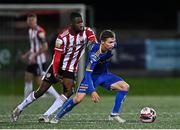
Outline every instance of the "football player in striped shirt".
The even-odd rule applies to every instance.
[[[33,90],[33,84],[32,82],[34,77],[35,77],[38,85],[40,85],[41,80],[42,76],[45,72],[46,55],[48,48],[47,42],[46,39],[46,33],[44,29],[40,26],[37,23],[37,18],[36,14],[29,14],[27,17],[27,24],[29,27],[29,36],[30,48],[26,53],[22,55],[22,59],[28,63],[25,73],[25,77],[24,96],[24,100]],[[53,87],[48,88],[48,92],[52,95],[57,98],[58,96],[58,94]]]
[[[122,78],[116,75],[115,75],[108,71],[108,67],[110,63],[110,59],[111,59],[113,55],[111,50],[115,47],[116,42],[115,33],[110,30],[104,30],[103,32],[102,30],[100,37],[101,43],[95,43],[91,49],[88,56],[88,60],[85,71],[85,75],[79,87],[78,87],[76,96],[72,99],[70,99],[61,107],[60,111],[58,111],[57,115],[49,122],[54,123],[58,123],[58,122],[66,113],[70,111],[79,103],[85,98],[86,94],[90,93],[92,101],[97,102],[101,99],[100,98],[96,91],[96,87],[100,85],[104,88],[110,91],[114,90],[117,91],[115,99],[113,108],[109,116],[109,120],[114,120],[120,123],[124,123],[126,121],[120,117],[119,114],[121,107],[122,104],[127,94],[128,94],[129,86]]]
[[[13,112],[11,117],[13,122],[17,121],[20,114],[24,109],[26,107],[46,92],[52,84],[56,84],[57,82],[61,82],[63,86],[63,93],[56,99],[52,105],[43,115],[39,120],[41,122],[49,122],[49,118],[58,108],[62,106],[67,99],[73,94],[75,85],[74,83],[75,81],[75,73],[77,72],[78,66],[79,61],[85,50],[85,47],[89,44],[96,42],[96,37],[94,33],[91,28],[87,27],[84,27],[83,22],[82,15],[76,12],[72,12],[70,16],[71,23],[69,27],[65,28],[62,32],[60,32],[56,40],[53,59],[43,78],[39,88],[38,90],[34,91],[22,102],[17,106]]]

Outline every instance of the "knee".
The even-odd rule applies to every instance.
[[[77,95],[74,99],[74,103],[77,104],[79,103],[84,99],[78,96]]]
[[[119,88],[121,88],[118,90],[129,91],[130,86],[128,85],[130,84],[125,83],[123,84],[121,84]]]
[[[39,87],[34,93],[34,97],[37,98],[41,97],[49,88],[50,86],[50,84],[45,82],[42,82]]]
[[[74,93],[74,85],[72,84],[70,85],[67,86],[69,87],[64,86],[64,93],[63,93],[67,98],[71,97]]]
[[[123,87],[125,91],[129,91],[130,87],[129,84],[125,83],[127,84],[123,84]]]
[[[65,90],[64,94],[67,98],[71,97],[74,93],[74,92],[72,88],[70,89],[66,89],[66,92]]]

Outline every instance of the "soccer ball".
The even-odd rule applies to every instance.
[[[156,111],[152,108],[148,107],[144,107],[140,112],[140,121],[144,123],[151,123],[155,121],[156,117]]]

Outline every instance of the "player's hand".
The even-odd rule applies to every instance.
[[[100,98],[98,94],[96,93],[98,92],[92,92],[91,95],[91,100],[95,103],[99,102]]]

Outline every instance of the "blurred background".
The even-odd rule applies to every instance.
[[[123,77],[131,86],[130,95],[180,95],[179,91],[180,89],[180,19],[180,6],[179,1],[144,1],[146,2],[138,1],[119,1],[119,3],[112,1],[110,3],[105,1],[80,1],[76,2],[72,1],[63,1],[51,3],[51,2],[47,0],[42,2],[34,1],[29,2],[4,0],[0,4],[0,95],[23,95],[24,83],[24,73],[26,65],[20,58],[21,55],[29,49],[28,30],[26,23],[26,15],[31,12],[36,13],[38,17],[38,24],[45,28],[47,32],[47,37],[49,44],[49,50],[48,61],[51,62],[52,58],[52,53],[53,47],[51,43],[52,38],[57,31],[68,25],[69,21],[68,22],[69,14],[73,11],[78,11],[83,15],[86,26],[90,26],[95,32],[98,38],[100,32],[105,29],[111,29],[115,31],[117,36],[118,48],[114,51],[114,55],[111,67],[111,71],[116,74]],[[103,93],[107,92],[103,90],[98,90]],[[55,88],[60,89],[60,86]]]

